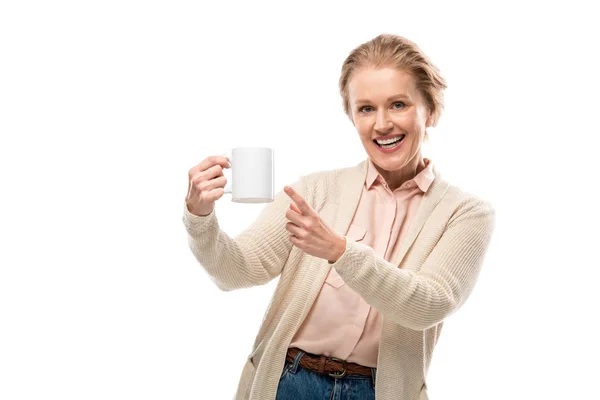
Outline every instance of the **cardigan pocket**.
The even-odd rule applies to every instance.
[[[426,382],[424,382],[421,389],[419,396],[419,400],[429,400],[428,392]]]
[[[252,358],[249,358],[244,365],[238,384],[235,396],[235,400],[245,400],[249,399],[249,395],[256,372],[256,367],[253,362]]]

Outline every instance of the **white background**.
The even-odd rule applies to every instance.
[[[366,157],[356,132],[343,113],[337,86],[342,61],[354,47],[382,33],[397,33],[415,41],[438,66],[448,81],[445,112],[424,150],[449,182],[491,201],[497,210],[497,228],[478,284],[465,306],[447,320],[427,378],[431,399],[599,399],[597,321],[599,211],[597,205],[598,92],[597,19],[587,2],[535,3],[386,2],[302,3],[139,1],[5,1],[0,4],[0,399],[230,399],[276,283],[227,293],[219,291],[190,252],[181,219],[189,169],[209,155],[225,153],[233,146],[268,146],[275,149],[276,190],[309,172],[354,165]],[[232,204],[227,195],[216,204],[219,221],[226,232],[233,236],[249,225],[264,205]]]

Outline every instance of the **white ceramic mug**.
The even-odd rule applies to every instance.
[[[232,195],[231,201],[241,203],[266,203],[274,201],[274,154],[273,149],[264,147],[240,147],[231,149],[231,155],[224,155],[229,159],[231,166],[231,178],[227,177],[231,184],[226,185],[225,192]],[[226,174],[227,169],[223,170]]]

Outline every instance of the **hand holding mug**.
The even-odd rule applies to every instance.
[[[225,188],[227,180],[223,172],[223,168],[230,168],[231,166],[226,156],[209,156],[198,164],[189,170],[188,192],[185,200],[189,212],[198,216],[205,216],[211,213],[214,208],[215,201],[222,197],[225,192]]]

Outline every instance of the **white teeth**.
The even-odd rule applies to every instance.
[[[402,139],[405,135],[400,135],[400,136],[393,138],[384,140],[380,140],[376,139],[376,142],[381,145],[389,144],[394,143]]]

